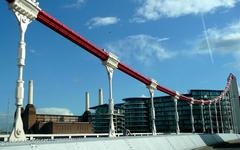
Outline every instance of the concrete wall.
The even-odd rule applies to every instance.
[[[47,150],[51,149],[66,150],[66,149],[73,150],[104,150],[160,150],[180,150],[197,148],[199,147],[221,143],[232,140],[240,139],[240,135],[236,134],[181,134],[179,135],[160,135],[156,136],[134,137],[130,137],[108,138],[92,138],[80,139],[62,140],[62,139],[51,141],[30,141],[23,143],[0,143],[0,149],[3,150]]]

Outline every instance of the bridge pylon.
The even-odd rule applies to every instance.
[[[112,92],[112,83],[113,73],[116,68],[118,68],[118,64],[119,62],[118,57],[111,53],[109,53],[109,56],[107,60],[102,62],[104,63],[103,64],[106,68],[108,76],[109,86],[109,113],[110,117],[109,128],[109,137],[116,137],[116,133],[114,123],[114,102]]]
[[[152,79],[151,80],[151,84],[146,87],[149,89],[151,104],[151,117],[152,125],[151,130],[152,128],[152,135],[156,135],[157,134],[155,120],[155,109],[153,97],[154,97],[154,92],[157,88],[157,81],[156,81]]]
[[[23,1],[19,0],[16,0],[9,4],[10,8],[16,16],[20,30],[20,40],[18,54],[18,64],[17,62],[18,68],[18,77],[16,87],[16,109],[14,122],[13,129],[9,138],[10,143],[11,142],[16,141],[25,141],[26,139],[25,132],[24,134],[23,124],[21,116],[21,110],[23,106],[24,92],[23,67],[24,69],[25,63],[26,50],[25,35],[28,26],[31,22],[31,21],[37,17],[38,12],[33,10],[39,10],[38,7],[38,3],[36,3],[36,0],[27,0]]]
[[[176,93],[177,94],[173,97],[175,109],[175,115],[176,129],[176,134],[180,134],[179,121],[178,106],[177,104],[179,99],[180,95],[177,91]]]

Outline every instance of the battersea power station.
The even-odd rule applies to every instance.
[[[62,115],[42,114],[36,114],[36,109],[34,105],[33,104],[33,82],[31,79],[29,82],[29,90],[28,103],[25,108],[22,112],[23,124],[25,133],[32,134],[63,134],[84,133],[93,133],[93,127],[91,121],[91,112],[86,109],[82,116]]]
[[[237,114],[240,108],[239,103],[239,96],[237,84],[234,84],[223,99],[221,103],[203,106],[194,105],[191,107],[186,103],[180,101],[176,104],[172,96],[166,96],[154,97],[156,131],[162,133],[183,132],[194,132],[198,133],[202,132],[207,133],[232,133],[238,131],[239,126]],[[90,108],[90,99],[89,93],[86,92],[85,101],[85,111],[82,116],[64,115],[41,114],[37,114],[35,106],[33,104],[33,81],[29,81],[29,99],[26,108],[22,111],[22,115],[25,133],[32,134],[68,134],[91,133],[108,133],[109,129],[110,116],[109,113],[109,105],[104,103],[103,92],[102,88],[99,91],[99,105]],[[124,98],[122,103],[114,104],[114,112],[113,116],[114,126],[116,133],[124,133],[128,132],[128,134],[135,133],[150,133],[152,125],[151,122],[151,102],[149,97],[134,97],[132,98]],[[194,90],[190,90],[185,96],[206,100],[219,96],[224,90],[216,90],[196,89]],[[176,111],[176,107],[178,107],[178,111]],[[176,119],[176,114],[179,116]]]

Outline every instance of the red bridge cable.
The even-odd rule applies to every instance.
[[[47,26],[56,32],[68,39],[97,57],[101,60],[104,61],[108,59],[108,53],[103,50],[98,48],[87,40],[82,37],[78,34],[70,29],[68,27],[61,23],[57,20],[50,16],[48,14],[41,10],[38,14],[37,19],[38,21]],[[136,79],[140,81],[146,85],[150,85],[151,84],[151,80],[150,79],[145,77],[127,66],[120,62],[118,65],[118,69],[123,72]],[[158,84],[157,89],[158,90],[171,96],[176,96],[177,94],[176,92],[166,88],[159,85]],[[217,101],[221,100],[221,97],[225,96],[230,87],[229,83],[226,87],[225,89],[220,96],[217,97],[213,100]],[[187,102],[191,102],[192,98],[184,96],[185,95],[180,95],[180,99]],[[194,104],[201,104],[203,100],[194,100]],[[231,73],[228,78],[228,84],[229,82],[230,83],[233,76]],[[209,104],[210,100],[206,101],[204,101],[204,104]]]
[[[108,56],[107,52],[104,51],[98,48],[88,41],[75,32],[74,32],[66,26],[65,25],[61,23],[57,20],[50,16],[46,13],[43,11],[41,11],[38,13],[37,20],[50,28],[61,35],[73,42],[84,49],[86,49],[86,50],[100,59],[104,61],[105,60],[107,60]]]

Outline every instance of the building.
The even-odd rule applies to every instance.
[[[36,114],[36,110],[31,99],[22,114],[24,129],[26,133],[88,133],[109,133],[109,127],[110,117],[108,104],[103,104],[103,93],[101,89],[99,91],[99,105],[94,107],[89,108],[89,93],[86,93],[86,110],[82,116],[51,115],[40,114]],[[178,124],[181,132],[195,132],[200,133],[204,132],[209,133],[215,133],[222,132],[227,133],[232,132],[239,133],[240,125],[240,118],[238,115],[240,114],[239,95],[235,78],[232,82],[230,89],[218,104],[203,105],[203,116],[201,110],[201,105],[193,105],[194,130],[193,131],[191,117],[190,104],[184,101],[178,100],[177,103],[177,110],[179,117],[179,122]],[[151,110],[151,103],[150,98],[136,97],[131,98],[125,98],[123,103],[117,104],[114,105],[114,125],[116,133],[121,133],[127,129],[132,133],[148,133],[152,131]],[[173,97],[169,96],[161,96],[159,97],[154,97],[155,117],[156,131],[162,133],[171,133],[176,132],[176,116],[175,103]],[[220,90],[212,90],[194,89],[183,95],[197,99],[207,100],[212,99],[218,96],[224,91]],[[90,113],[90,109],[94,111]]]
[[[195,132],[200,133],[204,132],[209,133],[217,133],[219,132],[228,133],[232,132],[239,133],[240,125],[240,119],[239,115],[240,113],[239,96],[236,79],[234,78],[232,81],[230,89],[223,98],[222,96],[220,103],[213,103],[210,105],[193,105],[193,127],[192,124],[190,104],[184,101],[178,100],[177,103],[177,110],[179,118],[178,126],[179,125],[180,132],[184,133]],[[127,98],[123,99],[124,103],[119,104],[115,104],[114,124],[116,132],[121,132],[127,128],[131,133],[146,133],[152,131],[151,110],[151,103],[150,98],[136,97],[131,98]],[[154,97],[155,119],[156,128],[157,132],[164,133],[171,133],[176,132],[176,128],[177,130],[175,103],[173,97],[169,96],[162,96],[158,97]],[[100,105],[90,108],[94,110],[94,112],[92,115],[92,120],[93,124],[94,132],[99,133],[108,133],[109,129],[109,119],[108,104],[98,104]],[[194,89],[196,90],[191,90],[184,96],[192,97],[195,99],[199,99],[206,100],[213,99],[218,96],[222,94],[223,90],[216,90]],[[201,107],[203,107],[203,111],[201,111]]]
[[[151,105],[150,98],[136,97],[131,98],[127,98],[123,99],[124,103],[119,104],[115,104],[114,108],[115,110],[114,118],[114,122],[116,132],[123,132],[124,129],[128,129],[132,133],[144,133],[151,132]],[[210,117],[212,122],[213,132],[217,133],[217,125],[220,130],[226,132],[232,132],[233,122],[233,118],[229,116],[231,116],[232,111],[230,110],[231,106],[229,92],[220,104],[222,106],[216,105],[217,115],[215,113],[215,106],[213,105],[210,106],[211,116],[209,114],[209,106],[203,106],[204,120],[204,124],[205,132],[211,133],[211,126]],[[156,120],[155,120],[157,132],[166,133],[171,133],[176,132],[175,107],[174,99],[170,96],[162,96],[158,97],[154,97],[154,103]],[[109,121],[108,104],[104,104],[89,108],[94,110],[92,117],[94,132],[97,133],[108,133],[109,129]],[[177,105],[178,107],[179,123],[179,127],[181,132],[192,132],[192,125],[191,120],[190,107],[189,103],[182,101],[178,101]],[[183,94],[186,96],[192,97],[196,99],[203,99],[205,100],[212,99],[218,96],[222,93],[222,90],[190,90],[188,94]],[[193,105],[193,111],[195,132],[203,133],[203,126],[201,112],[201,105]],[[220,108],[221,106],[221,110],[223,123],[221,124]]]
[[[204,120],[205,121],[204,125],[206,132],[211,133],[211,120],[212,122],[213,132],[218,132],[217,127],[218,125],[219,132],[231,132],[234,130],[233,127],[237,128],[236,121],[234,124],[234,114],[232,113],[239,111],[240,107],[239,106],[239,100],[234,101],[230,102],[233,98],[230,91],[223,99],[220,106],[217,103],[216,107],[217,115],[215,112],[215,106],[213,103],[210,107],[211,113],[209,113],[209,106],[203,106]],[[139,132],[151,132],[151,103],[150,98],[144,98],[141,97],[137,98],[127,98],[123,99],[124,105],[125,128],[130,130],[132,133]],[[154,97],[154,103],[156,120],[155,120],[157,132],[167,133],[171,133],[176,132],[175,106],[172,96],[162,96],[160,97]],[[178,107],[179,123],[179,127],[181,132],[192,132],[192,127],[190,109],[190,104],[183,101],[178,101],[177,105]],[[223,90],[190,90],[190,92],[184,96],[192,97],[196,99],[204,99],[202,100],[212,99],[220,95]],[[201,105],[193,105],[193,111],[195,132],[203,133],[203,126],[201,114]],[[230,106],[236,102],[238,102],[235,106],[238,106],[231,110],[232,106]],[[239,117],[235,117],[235,120],[237,120]],[[221,116],[223,121],[221,124]],[[220,115],[220,108],[221,112],[222,115]]]
[[[32,134],[64,134],[89,133],[93,133],[93,127],[91,121],[91,113],[89,110],[89,96],[87,100],[87,96],[86,98],[86,109],[83,115],[82,116],[64,115],[41,114],[37,114],[35,106],[33,104],[33,81],[29,81],[29,101],[27,105],[23,111],[22,109],[22,117],[24,129],[25,133]]]
[[[25,133],[32,134],[63,134],[84,133],[93,133],[93,128],[90,120],[83,120],[83,116],[60,115],[42,114],[36,114],[36,110],[34,105],[30,104],[28,104],[22,114],[24,129]]]
[[[150,124],[151,121],[149,119],[150,113],[149,104],[150,99],[148,98],[125,98],[127,99],[123,99],[124,103],[124,108],[125,128],[131,131],[132,132],[142,133],[151,131]]]
[[[94,130],[95,133],[107,133],[109,132],[109,128],[110,116],[108,111],[109,109],[109,105],[107,104],[101,104],[103,105],[99,105],[94,107],[89,108],[94,110],[94,113],[92,114],[92,118]],[[122,103],[120,104],[115,104],[114,107],[114,116],[113,116],[115,131],[118,133],[122,133],[125,127],[124,114],[124,110],[123,108],[124,104]]]

